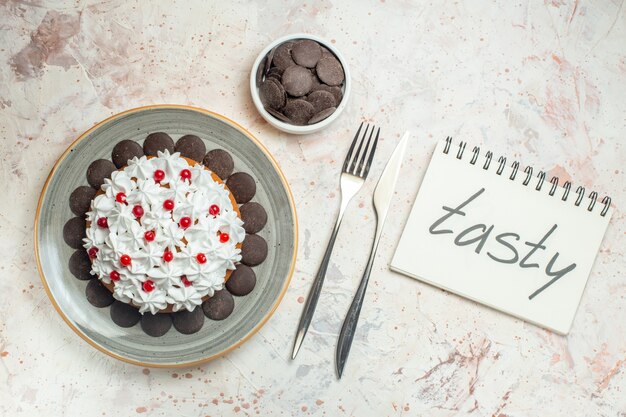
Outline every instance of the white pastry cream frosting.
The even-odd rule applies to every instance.
[[[107,284],[114,283],[113,296],[118,300],[138,306],[141,313],[149,312],[154,314],[172,304],[173,311],[196,309],[204,296],[213,296],[214,292],[223,288],[225,275],[241,259],[240,250],[237,246],[245,237],[243,223],[233,208],[228,190],[213,178],[210,171],[199,164],[192,166],[178,153],[170,154],[167,150],[152,158],[143,157],[130,159],[127,166],[111,175],[102,186],[102,192],[94,198],[86,215],[89,224],[83,244],[91,257],[92,265],[91,273]]]

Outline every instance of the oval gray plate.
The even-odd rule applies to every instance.
[[[114,116],[98,124],[78,138],[60,158],[52,170],[42,190],[35,220],[35,248],[38,267],[43,284],[54,306],[70,327],[82,338],[101,351],[123,361],[143,366],[164,367],[188,366],[207,361],[224,354],[238,346],[254,334],[275,311],[287,288],[294,268],[297,244],[297,226],[295,208],[289,186],[273,157],[250,133],[235,123],[215,113],[185,106],[164,105],[138,108]],[[73,250],[64,243],[62,232],[64,223],[73,216],[68,205],[69,194],[79,185],[87,185],[85,174],[88,166],[93,160],[101,158],[110,159],[112,149],[121,139],[131,139],[142,143],[147,134],[157,131],[167,132],[175,140],[185,134],[195,134],[204,140],[208,149],[221,148],[231,153],[235,162],[235,171],[249,172],[257,180],[257,193],[253,200],[263,205],[268,214],[268,223],[260,233],[268,242],[269,250],[267,259],[255,269],[258,283],[252,293],[244,297],[235,297],[235,308],[231,316],[222,321],[212,321],[207,318],[201,331],[192,335],[183,335],[172,329],[164,336],[155,339],[143,333],[139,325],[126,329],[117,326],[111,321],[108,308],[98,309],[87,302],[85,295],[86,281],[79,281],[69,272],[68,262]]]

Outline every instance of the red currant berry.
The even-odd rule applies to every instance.
[[[120,261],[121,265],[125,266],[129,266],[130,265],[132,261],[130,256],[126,254],[124,254],[120,257]]]
[[[198,253],[196,256],[198,263],[203,264],[207,262],[207,259],[205,254],[203,253]]]
[[[95,247],[91,247],[88,251],[88,256],[92,259],[96,258],[97,254],[99,250],[99,249]]]
[[[155,170],[153,177],[155,182],[159,183],[165,179],[165,172],[162,170],[159,169]]]
[[[140,218],[142,217],[144,213],[144,209],[139,205],[135,205],[132,210],[133,214],[136,218]]]
[[[190,217],[182,217],[179,222],[180,227],[184,229],[188,228],[190,226],[192,222]]]
[[[192,284],[184,274],[182,277],[181,275],[181,280],[185,287],[188,287],[192,285]]]
[[[153,281],[151,280],[146,280],[142,285],[143,290],[147,292],[150,292],[154,290],[155,289],[155,285]]]
[[[181,179],[185,180],[189,179],[190,181],[191,177],[191,171],[188,169],[184,169],[180,171],[180,175]]]
[[[155,232],[151,230],[144,232],[144,237],[146,241],[150,242],[154,240],[155,238]]]
[[[126,195],[124,192],[120,192],[116,194],[115,200],[120,203],[126,203]]]
[[[109,275],[110,279],[113,281],[119,281],[120,279],[120,274],[116,271],[112,271]]]
[[[219,238],[219,239],[221,243],[225,243],[229,241],[229,237],[230,238],[228,233],[220,233]]]
[[[209,210],[209,214],[213,216],[217,216],[220,212],[220,207],[214,204],[210,206]]]
[[[106,217],[102,217],[97,220],[97,225],[102,228],[108,228],[108,221]]]
[[[165,200],[163,204],[163,208],[168,211],[172,211],[174,208],[174,201],[170,199],[166,200]]]
[[[166,250],[163,255],[163,260],[166,262],[170,262],[173,260],[174,256],[173,252]]]

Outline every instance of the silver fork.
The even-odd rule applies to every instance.
[[[360,124],[344,162],[340,179],[341,197],[340,209],[327,248],[307,299],[304,308],[298,327],[291,358],[295,359],[305,337],[313,316],[321,291],[334,245],[344,213],[350,201],[357,193],[365,182],[374,156],[380,133],[379,127],[373,143],[370,147],[375,127],[368,125],[360,138],[360,134],[364,123]]]

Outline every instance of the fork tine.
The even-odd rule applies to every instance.
[[[372,125],[372,128],[365,147],[364,151],[359,160],[357,169],[355,172],[356,175],[360,177],[365,178],[364,175],[365,161],[366,162],[368,154],[368,152],[371,148],[370,147],[372,137],[375,129],[375,125]],[[364,138],[365,140],[365,135]]]
[[[359,136],[359,134],[363,125],[363,121],[358,129],[352,142],[344,162],[342,170],[344,172],[346,172],[349,162],[352,156],[353,151]]]
[[[347,172],[354,175],[357,175],[355,171],[356,168],[359,160],[361,157],[361,150],[369,129],[370,125],[368,124],[366,127],[365,131],[364,131],[355,155],[350,164],[350,166]]]
[[[363,178],[367,178],[374,156],[376,150],[380,132],[380,128],[378,128],[374,142],[371,149],[369,157],[365,166],[363,177]],[[372,132],[373,134],[373,129]]]

